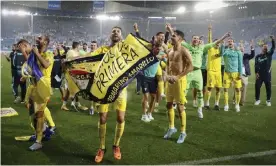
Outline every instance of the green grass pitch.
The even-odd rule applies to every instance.
[[[207,159],[219,157],[271,150],[276,149],[276,101],[275,103],[276,82],[275,71],[273,71],[272,90],[272,107],[265,106],[265,89],[263,84],[261,92],[261,97],[262,103],[258,106],[254,106],[254,84],[249,84],[248,88],[247,101],[241,109],[241,113],[235,113],[233,104],[230,104],[230,111],[226,112],[204,111],[204,119],[199,121],[196,110],[192,107],[191,96],[190,92],[188,96],[187,113],[187,138],[183,144],[176,144],[179,133],[175,134],[171,140],[164,140],[163,136],[167,130],[168,124],[165,105],[165,100],[162,101],[159,112],[153,114],[155,120],[149,123],[145,123],[140,120],[142,111],[141,104],[141,96],[135,95],[135,81],[128,87],[128,103],[126,115],[126,124],[124,133],[121,142],[122,160],[117,161],[113,158],[112,147],[114,136],[116,120],[115,111],[111,109],[108,116],[106,142],[107,152],[104,157],[102,164],[143,164],[147,165],[152,164],[161,164],[180,163],[193,160]],[[1,58],[1,107],[13,107],[20,115],[7,118],[1,118],[1,164],[26,165],[33,164],[38,165],[47,164],[64,165],[68,164],[73,165],[83,165],[94,164],[94,158],[99,145],[97,125],[98,121],[98,114],[89,117],[88,112],[69,112],[61,111],[61,98],[58,90],[56,90],[48,106],[51,112],[57,127],[57,131],[50,141],[43,143],[43,149],[36,152],[29,151],[28,148],[33,143],[29,142],[17,142],[13,137],[33,134],[29,121],[28,112],[26,108],[20,104],[13,104],[14,98],[12,94],[10,64],[3,58]],[[276,155],[267,156],[211,163],[206,164],[276,164]],[[180,123],[178,118],[175,118],[176,128],[179,129]],[[223,94],[221,94],[220,106],[223,110]],[[211,107],[214,101],[214,92],[212,93]],[[254,73],[250,78],[250,82],[254,82]],[[276,61],[273,61],[273,68],[276,68]],[[82,103],[88,105],[88,101],[82,101]]]

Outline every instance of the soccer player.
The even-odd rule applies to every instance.
[[[93,41],[92,40],[90,48],[91,46],[90,51],[90,52],[94,52],[98,47],[97,41]]]
[[[185,84],[186,86],[186,74],[193,70],[192,62],[192,58],[188,50],[180,45],[184,38],[184,33],[178,30],[173,31],[170,25],[167,27],[170,32],[172,36],[171,38],[173,47],[168,54],[167,69],[167,74],[166,78],[169,83],[167,86],[166,98],[169,121],[169,128],[167,132],[164,136],[164,139],[168,139],[171,138],[172,134],[176,133],[177,129],[175,128],[174,123],[175,113],[173,107],[174,100],[177,104],[181,125],[180,131],[181,133],[176,143],[183,143],[186,137],[186,115],[184,107],[186,100],[184,92],[186,89]]]
[[[62,49],[60,45],[58,45],[56,49],[53,53],[54,53],[54,62],[52,71],[51,76],[51,87],[54,88],[58,88],[60,91],[62,99],[63,101],[64,95],[64,89],[62,87],[62,63],[61,65],[62,53],[65,51],[63,50]]]
[[[188,74],[187,77],[187,90],[190,88],[194,88],[197,90],[198,114],[199,118],[203,118],[202,108],[204,104],[203,101],[203,92],[202,94],[203,87],[203,83],[202,74],[200,69],[202,64],[202,56],[204,51],[208,50],[213,47],[218,43],[228,37],[230,33],[226,33],[222,38],[218,40],[213,43],[208,44],[204,45],[200,45],[199,42],[199,36],[193,36],[192,39],[192,45],[189,44],[185,42],[182,42],[182,46],[188,48],[192,55],[193,71]]]
[[[275,38],[274,36],[270,36],[272,42],[272,46],[270,50],[268,52],[268,45],[266,44],[263,45],[262,49],[262,53],[256,56],[255,61],[255,71],[256,75],[255,90],[255,101],[256,99],[255,105],[259,105],[261,101],[260,100],[260,89],[262,85],[263,81],[265,84],[267,97],[266,95],[266,102],[267,106],[271,106],[271,70],[272,56],[274,52],[275,48]]]
[[[121,155],[120,146],[119,148],[120,141],[124,131],[125,123],[125,114],[127,102],[127,88],[124,88],[116,100],[114,104],[114,107],[116,111],[117,115],[117,122],[115,132],[115,136],[113,146],[113,153],[114,157],[117,161],[121,159]],[[109,105],[110,104],[101,104],[99,107],[99,121],[98,125],[100,141],[100,146],[95,157],[95,162],[98,163],[102,161],[106,150],[105,144],[106,128],[106,123]],[[94,56],[99,54],[108,52],[109,49],[122,40],[122,30],[121,28],[116,26],[112,28],[111,34],[110,36],[111,42],[109,46],[102,46],[93,52]]]
[[[143,71],[142,84],[142,91],[144,95],[143,96],[142,102],[143,114],[141,120],[145,122],[149,122],[155,119],[152,117],[152,113],[156,105],[155,101],[158,96],[156,96],[158,84],[157,76],[158,68],[160,67],[160,63],[159,61],[147,68]],[[162,46],[163,42],[163,41],[157,38],[154,42],[155,46],[155,47],[159,48]],[[149,94],[151,98],[151,99],[149,103],[149,111],[147,111],[147,107],[149,99]],[[157,58],[160,54],[164,52],[160,51],[159,50],[159,55],[158,53]]]
[[[242,70],[243,68],[242,72],[243,71],[241,79],[242,83],[241,94],[240,106],[243,106],[245,102],[246,98],[246,94],[248,83],[248,76],[252,75],[251,74],[249,61],[255,57],[255,52],[253,44],[253,39],[250,43],[251,52],[250,54],[246,53],[244,53],[244,48],[242,44],[240,48],[240,49],[243,55],[243,65]],[[235,100],[235,97],[234,98]]]
[[[36,133],[36,141],[29,149],[33,151],[42,148],[42,144],[41,143],[43,135],[44,118],[47,110],[47,113],[51,113],[50,112],[47,107],[47,103],[49,99],[50,98],[43,98],[38,94],[42,94],[41,89],[37,89],[37,84],[36,80],[33,86],[30,96],[31,100],[30,99],[31,104],[30,108],[34,108],[34,112],[32,116],[33,125],[35,129]],[[46,85],[44,90],[43,88],[43,91],[49,93],[51,90],[51,73],[53,65],[53,55],[51,51],[47,51],[47,48],[49,44],[50,40],[48,36],[42,35],[44,36],[40,36],[36,39],[37,47],[34,47],[32,51],[35,55],[39,68],[43,75],[44,80],[43,81],[45,85]]]
[[[25,96],[26,94],[26,82],[24,81],[20,81],[21,75],[21,70],[22,66],[26,59],[25,58],[22,52],[23,51],[24,53],[23,47],[18,48],[16,43],[12,47],[12,51],[9,56],[8,58],[6,55],[6,59],[10,62],[11,62],[12,80],[12,85],[13,93],[15,98],[14,103],[20,103],[18,102],[24,103]],[[21,98],[18,94],[18,87],[20,84],[21,92]],[[26,43],[22,41],[19,42],[19,44],[24,43]]]
[[[156,96],[155,108],[154,111],[157,112],[158,112],[159,103],[161,99],[161,95],[163,94],[164,96],[164,83],[162,75],[163,75],[163,71],[161,66],[161,62],[160,61],[157,69],[156,76],[156,77],[158,84],[157,84],[158,86]],[[159,46],[159,53],[157,56],[158,59],[161,60],[163,55],[168,51],[168,46],[164,43],[167,42],[168,34],[167,32],[165,37],[165,34],[162,32],[158,32],[154,37],[154,39]],[[141,37],[139,33],[138,26],[136,22],[134,25],[134,29],[138,37]],[[149,107],[147,103],[146,105],[148,107]],[[168,26],[168,25],[169,24],[165,25]],[[144,117],[146,117],[145,115]],[[143,120],[143,117],[142,118]]]
[[[88,52],[88,50],[87,43],[83,43],[83,49],[81,50],[79,50],[79,52],[81,56],[85,56]]]
[[[205,97],[206,97],[205,108],[208,110],[210,110],[209,102],[211,95],[212,88],[216,88],[215,102],[215,106],[214,109],[218,111],[220,110],[219,106],[220,94],[220,88],[222,87],[221,68],[221,58],[220,43],[216,43],[216,45],[208,50],[207,70],[207,91]],[[212,40],[212,27],[213,26],[209,25],[208,30],[208,42],[210,43]],[[217,39],[213,40],[216,41]]]
[[[71,59],[76,58],[80,56],[79,49],[79,44],[80,46],[79,42],[73,42],[72,47],[72,49],[67,52],[66,59]],[[84,111],[88,110],[88,108],[84,106],[83,106],[80,104],[78,96],[77,97],[76,95],[75,100],[72,101],[71,106],[75,108],[76,111],[77,109],[78,108]],[[64,98],[63,104],[61,108],[63,110],[67,110],[63,107],[66,107],[67,102],[68,98]]]
[[[225,102],[224,111],[228,111],[229,110],[228,99],[228,89],[232,86],[232,82],[233,83],[235,90],[236,93],[235,98],[235,106],[236,112],[240,112],[240,108],[239,104],[241,97],[241,93],[240,89],[242,86],[241,80],[242,72],[242,54],[240,50],[236,50],[234,47],[234,40],[231,38],[229,38],[228,41],[228,47],[226,50],[223,45],[222,48],[222,54],[224,59],[225,67],[224,79],[223,83],[224,91],[224,98]]]
[[[97,51],[98,45],[96,41],[92,41],[91,44],[90,49],[91,47],[90,52],[89,54],[88,52],[88,56],[91,56],[91,53],[93,56],[93,53],[96,49]],[[89,113],[90,115],[94,115],[94,112],[96,107],[96,103],[93,101],[91,101],[90,110],[89,108]]]
[[[207,52],[205,51],[204,50],[202,57],[202,64],[201,68],[203,83],[203,89],[202,94],[203,92],[203,98],[205,94],[205,87],[207,82],[207,78],[206,63]],[[198,89],[194,88],[192,90],[193,103],[193,107],[196,108],[198,107],[197,100],[197,90]],[[198,39],[200,39],[199,41],[199,45],[204,45],[204,41],[202,40],[203,36],[202,36]]]

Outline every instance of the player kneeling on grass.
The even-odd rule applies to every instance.
[[[186,114],[184,109],[184,105],[186,102],[184,91],[186,90],[185,84],[186,86],[186,77],[187,73],[191,72],[193,68],[192,63],[192,58],[188,50],[180,45],[184,38],[184,33],[178,30],[174,31],[168,26],[170,33],[171,31],[172,39],[171,37],[173,48],[168,52],[167,71],[167,76],[166,78],[169,83],[167,87],[167,91],[166,96],[169,121],[169,128],[167,132],[164,137],[165,139],[169,139],[172,135],[178,131],[174,126],[174,122],[175,114],[173,107],[173,102],[176,101],[180,117],[181,125],[181,130],[180,128],[181,133],[176,143],[183,143],[185,139],[186,135]]]

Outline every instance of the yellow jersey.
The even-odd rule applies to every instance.
[[[92,53],[91,51],[91,56],[93,56],[105,53],[109,51],[110,47],[108,46],[102,46],[98,48],[94,51]]]
[[[77,51],[72,49],[68,51],[66,55],[66,59],[69,59],[74,58],[80,56],[80,53]]]
[[[217,49],[213,47],[209,49],[208,52],[207,67],[207,71],[211,71],[216,72],[221,71],[221,61],[220,50],[219,48]]]
[[[59,50],[60,55],[63,55],[65,52],[65,50],[61,49],[63,50]]]
[[[49,61],[50,65],[46,70],[43,66],[42,66],[38,60],[36,61],[38,61],[38,65],[40,69],[41,73],[42,71],[43,76],[48,77],[46,78],[51,78],[51,74],[53,66],[54,59],[53,56],[54,56],[52,52],[48,50],[48,51],[41,53],[41,55],[44,59]]]

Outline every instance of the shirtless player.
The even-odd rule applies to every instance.
[[[176,143],[183,143],[185,139],[186,135],[186,114],[184,109],[184,105],[186,102],[185,94],[184,94],[186,82],[186,75],[193,70],[192,62],[192,58],[188,50],[180,45],[184,38],[184,33],[178,30],[172,31],[172,28],[169,26],[167,26],[168,30],[173,33],[171,38],[173,47],[168,54],[167,69],[167,74],[166,78],[169,83],[167,87],[167,105],[169,121],[169,128],[167,132],[164,137],[166,139],[170,138],[173,134],[177,132],[177,130],[174,126],[174,117],[175,115],[173,107],[174,100],[177,104],[177,107],[179,112],[181,123],[181,127],[180,129],[181,133]]]

